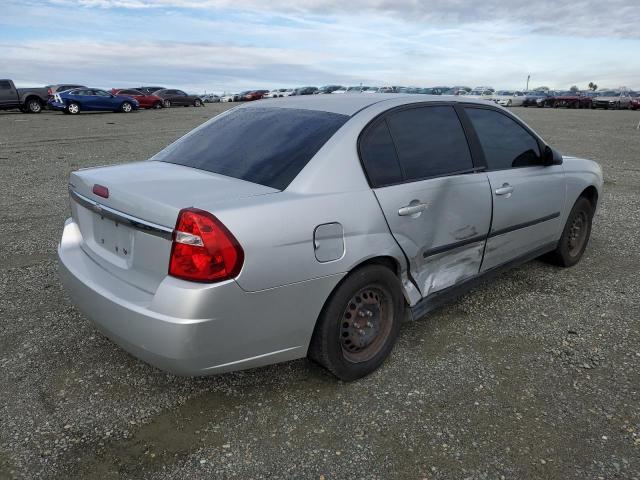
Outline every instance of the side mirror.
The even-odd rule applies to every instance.
[[[561,165],[563,162],[563,158],[561,153],[554,149],[548,146],[546,146],[544,150],[543,157],[543,166]]]

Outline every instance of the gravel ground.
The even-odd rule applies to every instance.
[[[563,152],[600,160],[607,181],[589,247],[580,265],[564,270],[534,261],[476,289],[449,306],[404,327],[391,359],[376,373],[356,383],[343,384],[305,360],[208,378],[181,378],[163,373],[133,358],[97,332],[70,302],[57,279],[55,250],[68,209],[66,186],[69,172],[77,168],[144,159],[227,106],[225,105],[120,114],[84,114],[74,117],[48,112],[37,115],[0,112],[0,253],[0,478],[97,478],[194,479],[198,478],[395,479],[640,479],[640,287],[637,276],[640,265],[640,149],[639,112],[521,109],[516,112]]]

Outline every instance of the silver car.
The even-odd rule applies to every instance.
[[[162,369],[185,375],[204,375],[265,365],[308,356],[344,380],[353,380],[374,371],[391,352],[403,319],[420,317],[487,276],[543,255],[550,261],[565,268],[578,262],[585,250],[603,181],[600,167],[592,161],[559,155],[515,115],[492,103],[451,97],[391,94],[380,97],[355,93],[348,96],[303,96],[248,103],[217,116],[162,150],[148,161],[75,171],[69,179],[72,216],[66,222],[58,251],[61,277],[75,303],[103,333],[134,355]]]

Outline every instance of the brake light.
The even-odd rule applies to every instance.
[[[94,194],[103,198],[109,198],[109,192],[108,188],[102,185],[96,184],[93,185],[92,191]]]
[[[242,267],[244,259],[244,252],[236,239],[220,221],[210,213],[196,208],[188,208],[180,211],[174,232],[169,267],[169,275],[186,280],[201,282],[217,282],[233,278],[238,275]]]

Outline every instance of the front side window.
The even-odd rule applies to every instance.
[[[453,106],[428,106],[426,107],[412,108],[392,113],[387,118],[388,125],[394,142],[405,181],[412,181],[466,171],[473,169],[473,164],[470,152],[462,126]]]
[[[0,81],[0,89],[4,90],[8,90],[11,89],[11,85],[9,81],[3,80],[4,81]]]
[[[537,140],[519,124],[507,116],[494,110],[466,107],[465,110],[477,134],[486,158],[488,170],[497,170],[538,165],[543,165]]]
[[[239,108],[214,118],[200,126],[155,155],[150,160],[162,161],[199,169],[267,186],[281,190],[285,189],[317,152],[350,117],[343,115],[320,111],[283,108]]]

